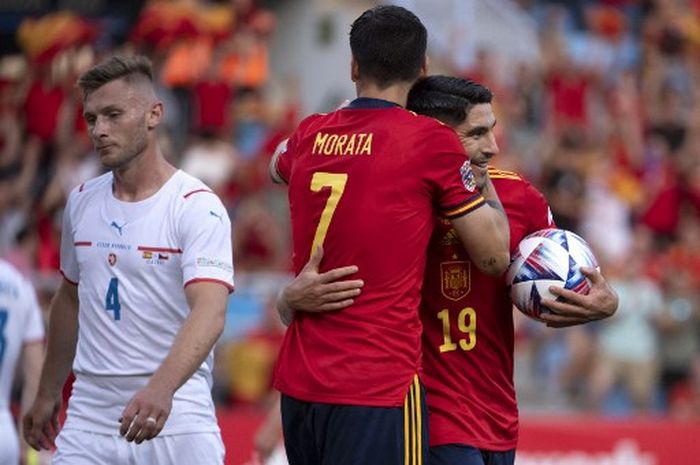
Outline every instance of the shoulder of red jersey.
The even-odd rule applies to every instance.
[[[435,130],[440,131],[446,130],[454,133],[453,129],[436,118],[429,116],[421,115],[407,109],[404,113],[406,114],[413,124],[425,126],[425,129],[431,129]]]
[[[500,180],[509,180],[514,181],[527,182],[521,175],[515,172],[506,170],[499,169],[489,165],[488,170],[489,177],[493,180],[497,179]]]
[[[505,170],[489,166],[488,171],[489,177],[497,188],[497,190],[499,185],[508,185],[512,188],[519,188],[526,191],[526,196],[531,197],[533,196],[544,199],[544,195],[519,173],[512,171]]]
[[[330,113],[315,113],[308,116],[301,120],[293,134],[294,134],[310,130],[313,130],[316,125],[323,124],[324,119],[330,115]]]
[[[527,202],[529,198],[536,194],[543,198],[542,194],[527,180],[517,172],[505,170],[489,166],[488,169],[488,174],[500,196],[507,195],[512,192],[519,192],[519,197],[523,197],[523,201]]]
[[[528,216],[533,222],[535,229],[540,229],[554,225],[552,215],[547,200],[541,192],[520,174],[512,171],[504,170],[489,166],[488,170],[489,176],[492,181],[501,201],[509,215],[515,209],[519,209],[523,208],[533,214]]]
[[[431,149],[454,151],[464,153],[464,150],[454,129],[447,125],[432,117],[417,114],[407,110],[400,113],[405,115],[405,120],[401,120],[396,125],[397,130],[404,131],[405,138],[410,138],[412,144],[418,147],[424,143]]]

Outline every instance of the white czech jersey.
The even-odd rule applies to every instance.
[[[40,308],[38,304],[35,292],[30,282],[7,262],[0,260],[0,412],[9,408],[10,393],[17,363],[21,354],[24,344],[44,341],[44,327]]]
[[[190,312],[184,289],[188,284],[199,281],[218,282],[233,291],[233,275],[230,219],[222,203],[200,180],[178,170],[153,196],[139,202],[124,202],[115,198],[112,191],[113,177],[111,171],[71,191],[64,214],[61,248],[61,270],[66,280],[78,285],[79,309],[79,335],[73,368],[78,378],[76,384],[98,377],[133,377],[135,382],[127,382],[133,389],[126,388],[113,399],[103,391],[104,405],[89,405],[93,409],[112,408],[117,416],[141,383],[160,366],[172,347],[175,337]],[[174,405],[183,394],[193,402],[193,409],[203,407],[196,404],[206,395],[206,407],[211,407],[211,372],[214,357],[210,354],[194,375],[177,392]],[[80,399],[75,399],[76,386],[69,405],[69,420],[81,417],[81,411],[91,420]],[[118,418],[109,418],[111,432]]]
[[[97,375],[142,375],[154,373],[169,352],[175,337],[190,312],[183,288],[191,282],[213,280],[233,289],[233,276],[230,221],[222,203],[203,183],[179,170],[150,198],[137,202],[122,202],[113,197],[111,172],[91,180],[71,193],[66,207],[61,246],[61,271],[66,279],[78,285],[80,330],[74,366],[74,371]],[[201,369],[210,371],[212,361],[208,358]]]

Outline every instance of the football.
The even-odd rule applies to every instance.
[[[550,286],[562,287],[586,295],[590,289],[590,283],[580,271],[580,266],[598,268],[598,263],[589,245],[579,236],[569,231],[560,229],[544,229],[531,234],[522,239],[512,257],[506,276],[506,282],[509,288],[511,298],[515,306],[526,315],[538,320],[542,314],[551,313],[550,309],[541,304],[542,298],[557,299],[549,290]]]

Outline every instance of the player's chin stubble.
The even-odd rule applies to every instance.
[[[133,161],[141,156],[145,151],[148,145],[147,136],[141,136],[131,141],[129,145],[125,147],[117,146],[113,146],[109,153],[99,158],[101,162],[106,168],[113,170],[123,169],[129,166]]]

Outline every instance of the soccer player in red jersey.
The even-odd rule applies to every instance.
[[[513,378],[514,337],[512,305],[503,276],[488,276],[473,267],[471,258],[459,242],[450,223],[438,217],[429,247],[420,313],[423,326],[423,375],[430,414],[430,465],[510,465],[514,464],[518,425],[518,413]],[[546,200],[539,191],[517,174],[490,168],[488,163],[498,150],[493,131],[496,121],[491,105],[493,94],[485,87],[468,80],[442,76],[433,76],[418,81],[409,94],[408,108],[421,114],[433,116],[454,129],[468,153],[480,189],[486,196],[491,185],[485,182],[491,179],[509,218],[512,250],[527,233],[554,226]],[[567,290],[551,289],[567,301],[549,301],[543,302],[558,313],[542,316],[549,326],[567,326],[608,317],[616,311],[617,297],[599,272],[593,269],[581,269],[592,283],[591,291],[586,297]],[[303,284],[299,279],[288,287],[282,296],[296,303],[294,308],[315,311],[324,307],[330,292],[328,287],[340,269],[318,274],[315,266],[309,266]]]
[[[421,327],[418,310],[427,247],[436,213],[449,219],[477,267],[490,274],[501,275],[509,261],[507,221],[494,191],[484,197],[476,187],[468,159],[454,131],[435,120],[405,110],[406,97],[415,80],[425,73],[427,32],[416,16],[399,6],[380,6],[364,12],[353,24],[349,39],[352,51],[352,75],[359,97],[341,110],[305,118],[273,161],[273,176],[288,183],[295,270],[299,274],[314,250],[324,249],[323,270],[351,263],[359,267],[364,290],[351,306],[336,312],[298,314],[286,332],[275,371],[274,386],[283,393],[281,404],[285,444],[290,464],[383,464],[421,463],[428,457],[423,425],[425,414],[422,390],[418,378],[421,362]],[[334,296],[337,301],[355,295],[356,289],[341,290]]]
[[[454,237],[454,229],[442,219],[438,219],[430,243],[421,306],[423,328],[424,381],[427,389],[430,418],[430,465],[510,465],[514,464],[518,427],[518,414],[513,377],[514,334],[512,304],[503,277],[488,276],[473,268],[469,255]],[[518,174],[488,167],[488,163],[499,151],[493,131],[496,121],[491,105],[493,95],[488,88],[468,80],[441,76],[434,76],[418,81],[409,95],[408,108],[421,114],[432,116],[455,129],[470,158],[478,183],[488,175],[507,213],[510,226],[511,251],[528,234],[554,225],[548,205],[542,194]],[[593,288],[587,297],[565,290],[556,292],[571,303],[548,301],[544,303],[559,313],[542,317],[552,326],[565,326],[613,315],[617,306],[617,296],[597,270],[587,269],[584,274],[593,282]]]

